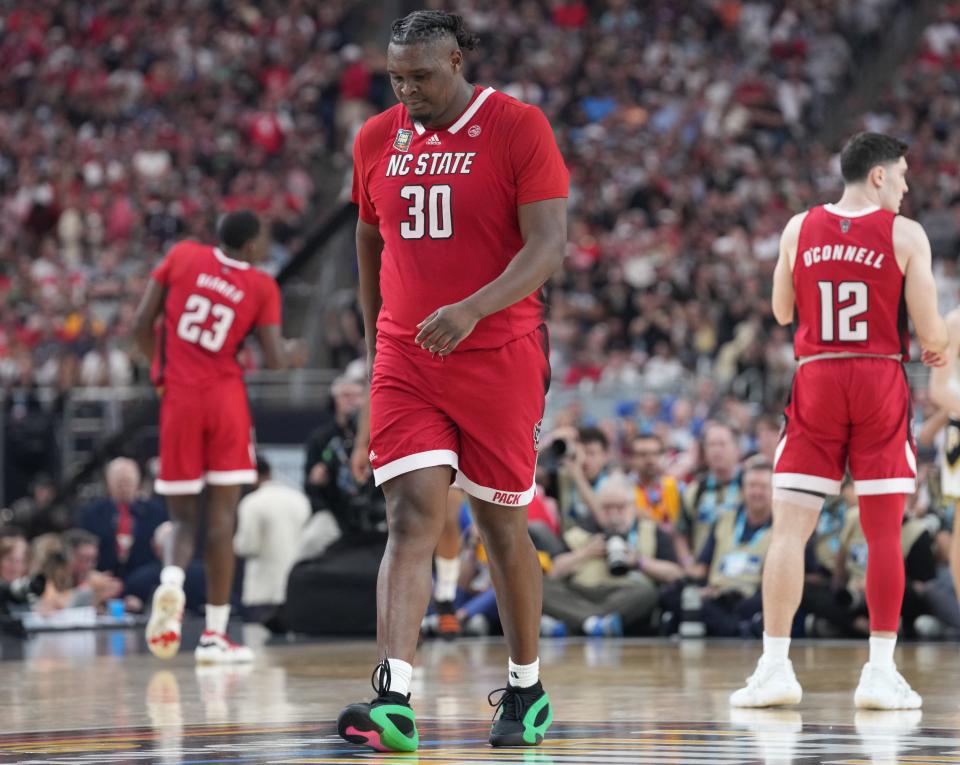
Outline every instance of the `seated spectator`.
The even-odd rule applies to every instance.
[[[30,564],[29,574],[33,576],[42,575],[45,579],[45,588],[36,606],[36,610],[42,613],[49,613],[59,610],[67,605],[68,598],[64,595],[70,591],[71,581],[68,561],[61,536],[55,533],[46,533],[31,539],[29,556]]]
[[[489,634],[492,629],[500,625],[499,613],[493,588],[488,559],[468,503],[464,501],[460,506],[459,523],[462,541],[459,576],[455,600],[456,616],[463,634],[481,636]],[[440,635],[440,614],[435,612],[428,615],[424,621],[422,632],[424,636],[432,634]]]
[[[158,499],[148,499],[138,495],[140,484],[140,470],[135,461],[121,457],[108,462],[105,473],[107,497],[93,501],[79,512],[79,526],[94,535],[99,543],[98,570],[110,573],[125,581],[141,567],[152,565],[156,559],[150,546],[155,531],[167,518],[166,510]]]
[[[245,559],[242,599],[246,620],[261,623],[275,621],[281,617],[281,610],[286,598],[287,578],[296,558],[298,541],[311,514],[310,502],[302,491],[272,479],[270,463],[263,456],[257,455],[258,484],[256,488],[239,502],[234,546],[235,554]],[[329,511],[320,511],[329,516]]]
[[[544,615],[561,621],[569,631],[593,635],[619,636],[628,631],[644,630],[658,601],[658,583],[679,580],[684,574],[674,559],[672,539],[652,519],[638,515],[636,507],[636,487],[629,479],[619,474],[607,478],[597,490],[598,524],[600,532],[595,534],[575,525],[565,532],[563,539],[569,551],[557,555],[544,582]]]
[[[812,615],[809,633],[821,636],[866,636],[870,633],[868,608],[866,601],[866,577],[868,553],[866,538],[862,530],[858,505],[851,504],[846,513],[831,587],[805,585],[802,608]],[[933,539],[923,523],[905,515],[902,531],[902,548],[904,556],[906,584],[902,609],[903,625],[908,634],[912,632],[915,619],[932,611],[925,590],[936,582],[937,570],[933,549]],[[857,497],[851,492],[850,496],[854,504]]]
[[[489,563],[467,502],[463,502],[460,509],[460,524],[461,536],[464,540],[460,558],[461,564],[455,604],[457,618],[465,635],[488,635],[491,629],[501,624],[489,569]],[[564,552],[566,548],[557,536],[560,530],[556,511],[542,494],[542,489],[538,488],[528,507],[528,531],[536,549],[544,572],[550,571],[551,555]]]
[[[357,434],[357,420],[364,393],[364,385],[356,379],[344,375],[335,380],[331,390],[333,410],[330,420],[319,427],[309,438],[306,449],[305,478],[305,490],[315,511],[330,510],[342,530],[360,529],[374,525],[385,517],[385,503],[382,492],[375,487],[372,474],[368,474],[362,483],[356,480],[351,470],[351,456]]]
[[[86,585],[90,576],[97,568],[98,556],[98,539],[90,533],[82,529],[72,529],[61,535],[69,566],[70,584],[75,588]]]
[[[35,538],[31,545],[31,575],[42,574],[45,578],[45,588],[35,608],[42,613],[51,613],[65,608],[91,606],[100,607],[109,599],[117,597],[122,591],[122,583],[113,577],[93,570],[96,562],[96,538],[81,530],[73,530],[66,535],[48,533]],[[74,579],[75,575],[81,579],[79,583]]]
[[[123,582],[115,577],[97,570],[99,539],[91,533],[79,528],[66,531],[62,537],[67,560],[70,589],[66,605],[74,607],[88,605],[92,605],[98,608],[103,607],[107,600],[119,597],[123,589]]]
[[[780,440],[780,425],[781,417],[765,414],[756,419],[754,430],[754,451],[772,464],[776,462],[776,449]]]
[[[841,543],[841,535],[845,525],[846,514],[850,508],[856,506],[856,498],[852,480],[848,477],[842,486],[840,497],[829,497],[824,504],[813,538],[815,566],[807,572],[808,578],[812,575],[817,577],[816,581],[828,582],[832,580],[837,562],[837,556]]]
[[[738,436],[730,425],[714,421],[705,426],[703,434],[703,448],[705,471],[699,478],[687,486],[681,511],[676,526],[676,538],[677,558],[688,574],[692,573],[711,529],[724,511],[737,509],[743,501],[743,495],[739,465],[740,451]]]
[[[564,447],[557,474],[559,508],[562,528],[567,529],[575,525],[594,531],[598,528],[599,507],[596,496],[597,487],[606,476],[611,459],[609,440],[603,431],[595,427],[582,427],[576,430],[566,429],[555,431],[549,440],[549,444],[562,443]]]
[[[0,635],[6,633],[19,637],[24,637],[25,633],[22,623],[15,615],[16,611],[28,608],[30,600],[42,594],[45,588],[45,583],[42,577],[27,578],[28,566],[28,543],[20,531],[12,527],[0,528]]]
[[[26,538],[18,531],[11,530],[0,533],[0,583],[11,583],[27,574],[28,568],[28,556],[29,548]]]
[[[772,526],[772,466],[763,460],[748,464],[743,474],[743,503],[733,512],[722,513],[713,524],[698,559],[696,574],[706,579],[706,585],[701,591],[703,620],[707,635],[725,637],[759,637],[761,630],[762,600],[760,590],[763,567],[771,538],[769,532]]]
[[[48,474],[38,474],[30,484],[30,494],[15,501],[11,507],[11,523],[25,530],[28,540],[46,533],[61,533],[72,526],[72,518],[65,508],[53,504],[56,497],[56,484]]]
[[[664,451],[663,442],[658,435],[641,435],[634,438],[632,442],[629,460],[631,475],[637,486],[637,505],[641,514],[666,527],[672,528],[679,516],[681,501],[681,490],[679,482],[674,477],[663,475],[663,461]]]

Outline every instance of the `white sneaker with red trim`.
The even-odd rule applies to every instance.
[[[154,592],[150,617],[146,629],[146,639],[149,650],[158,658],[169,659],[176,655],[180,647],[182,619],[186,596],[181,588],[171,584],[161,584]]]
[[[236,664],[252,662],[254,657],[250,648],[233,642],[224,634],[207,630],[202,633],[199,644],[195,651],[196,661],[200,664]]]

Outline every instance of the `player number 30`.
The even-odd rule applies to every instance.
[[[226,305],[214,303],[206,297],[192,293],[187,299],[177,329],[178,336],[185,341],[196,344],[211,352],[217,352],[222,349],[235,317],[235,311]],[[208,329],[202,328],[211,315],[214,320]]]
[[[453,235],[453,227],[451,207],[451,187],[447,185],[434,185],[428,188],[420,185],[408,185],[401,188],[399,196],[411,202],[408,210],[409,220],[401,221],[400,228],[401,236],[406,239],[421,239],[426,235],[433,239],[447,239]]]

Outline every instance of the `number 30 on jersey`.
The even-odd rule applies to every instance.
[[[426,187],[419,185],[406,185],[401,188],[400,196],[410,202],[408,213],[409,219],[400,222],[400,235],[406,239],[422,239],[425,235],[432,239],[447,239],[453,236],[453,225],[451,207],[451,186],[443,184]]]

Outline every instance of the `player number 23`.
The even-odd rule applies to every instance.
[[[188,342],[196,344],[211,352],[219,352],[223,346],[235,317],[234,309],[219,303],[214,303],[206,297],[192,293],[186,300],[185,308],[178,324],[177,333],[180,338]],[[209,329],[202,328],[212,314],[214,320]]]
[[[451,207],[451,187],[447,185],[434,185],[427,188],[420,185],[408,185],[401,188],[399,196],[411,202],[407,212],[411,219],[401,221],[400,228],[401,236],[406,239],[421,239],[426,235],[433,239],[447,239],[453,235],[453,227]]]
[[[828,281],[819,281],[818,285],[821,299],[821,341],[826,342],[865,342],[868,338],[868,325],[866,320],[854,321],[855,318],[865,313],[868,308],[868,285],[862,282],[842,282],[838,284]],[[835,311],[835,305],[852,301]]]

